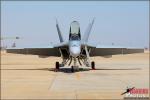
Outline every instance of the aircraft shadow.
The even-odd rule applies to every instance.
[[[98,69],[94,69],[97,70],[141,70],[141,68],[122,68],[124,69],[120,68],[112,68],[114,69],[110,68],[106,69],[108,68],[100,68]]]
[[[41,70],[42,71],[64,72],[64,73],[72,73],[71,68],[60,68],[59,70],[56,70],[55,68],[34,68],[34,69],[0,69],[0,70]],[[113,69],[112,68],[106,69],[106,68],[97,68],[95,70],[141,70],[141,68],[125,68],[125,69],[118,68],[118,69],[117,68],[113,68]],[[78,70],[75,70],[75,72],[89,71],[93,69],[87,69],[87,68],[80,68]],[[93,71],[95,71],[93,70]]]
[[[36,68],[34,69],[0,69],[1,70],[36,70],[47,71],[60,72],[68,73],[72,73],[71,68],[61,68],[58,70],[57,70],[54,68]],[[92,69],[83,68],[80,68],[74,72],[83,71],[88,71]]]

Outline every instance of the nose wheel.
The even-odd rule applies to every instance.
[[[71,72],[74,72],[74,68],[75,67],[71,66]]]
[[[55,67],[56,71],[58,71],[60,66],[59,62],[56,62]]]
[[[71,72],[74,72],[79,71],[79,67],[77,66],[71,66]]]
[[[92,70],[95,70],[95,62],[93,61],[92,60],[91,65]]]

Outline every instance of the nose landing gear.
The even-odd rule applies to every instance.
[[[79,67],[77,66],[71,66],[71,72],[79,71]]]
[[[79,71],[79,68],[76,63],[77,63],[76,60],[76,58],[74,58],[74,64],[75,65],[71,66],[71,72]],[[59,62],[56,62],[55,66],[55,70],[56,72],[60,70],[60,67],[65,66],[63,64],[59,64]],[[93,60],[91,63],[91,67],[89,64],[89,68],[90,66],[92,70],[95,70],[95,62]]]
[[[71,66],[71,72],[74,72],[74,66]]]

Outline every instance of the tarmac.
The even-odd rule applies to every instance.
[[[111,57],[92,57],[90,61],[95,61],[96,65],[96,70],[92,70],[89,68],[81,66],[78,72],[72,73],[70,68],[68,67],[61,68],[60,71],[56,72],[54,70],[56,60],[61,62],[61,58],[56,57],[40,58],[35,55],[31,55],[13,54],[1,52],[1,99],[123,99],[125,95],[121,95],[121,93],[125,92],[127,87],[144,88],[149,89],[149,52],[133,54],[121,55],[114,55]]]

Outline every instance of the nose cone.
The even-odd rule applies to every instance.
[[[72,47],[71,46],[70,51],[71,56],[76,57],[80,55],[80,48],[78,47]]]

